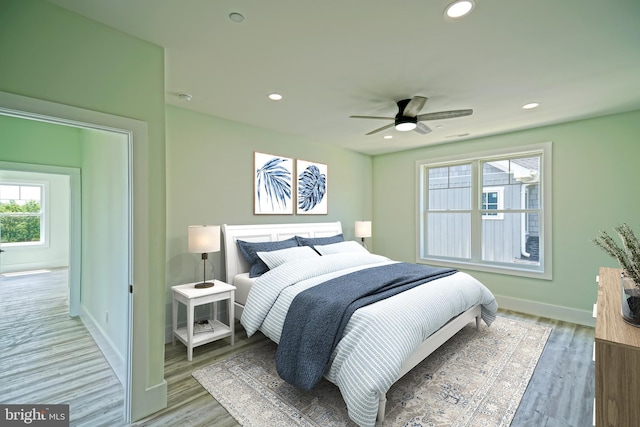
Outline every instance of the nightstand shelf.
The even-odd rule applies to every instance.
[[[232,332],[230,327],[219,321],[213,321],[214,329],[212,332],[202,332],[193,334],[193,348],[231,335]],[[175,332],[175,336],[186,345],[188,344],[188,332],[186,326],[177,329]]]
[[[204,288],[195,288],[195,283],[172,286],[173,330],[173,345],[178,338],[187,348],[188,361],[192,361],[193,348],[230,336],[230,343],[234,346],[234,313],[235,287],[216,279],[214,287]],[[210,321],[213,326],[213,331],[194,333],[194,307],[205,304],[213,304],[213,315]],[[217,305],[218,301],[227,301],[228,325],[217,319]],[[179,328],[177,324],[178,313],[180,302],[187,308],[187,325]]]

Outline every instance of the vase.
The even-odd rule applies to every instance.
[[[622,275],[621,280],[622,297],[621,306],[622,316],[625,322],[636,327],[640,327],[640,289],[632,278]]]

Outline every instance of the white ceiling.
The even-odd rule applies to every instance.
[[[166,103],[184,108],[365,153],[376,154],[472,138],[567,121],[640,109],[640,0],[478,0],[472,14],[458,21],[445,20],[443,12],[449,0],[48,0],[63,7],[165,48]],[[391,130],[368,136],[364,134],[388,123],[377,120],[350,119],[350,115],[394,116],[397,111],[395,101],[417,95],[430,98],[421,113],[471,108],[473,116],[425,122],[434,131],[427,135]],[[240,12],[246,19],[238,24],[229,19],[230,12]],[[285,98],[277,102],[266,99],[269,92],[280,92]],[[542,104],[535,110],[522,110],[522,104],[535,101]],[[192,102],[182,102],[176,95],[182,91],[193,95]],[[394,139],[381,138],[389,133]]]

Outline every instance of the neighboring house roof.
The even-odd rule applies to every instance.
[[[538,159],[534,157],[524,158],[505,160],[490,161],[488,164],[506,173],[512,173],[515,179],[520,182],[527,183],[534,183],[539,181],[539,163]]]

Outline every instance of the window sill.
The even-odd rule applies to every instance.
[[[496,265],[481,263],[455,261],[449,260],[430,258],[418,258],[416,262],[420,264],[426,264],[453,268],[463,270],[470,270],[490,273],[507,275],[538,279],[541,280],[552,280],[552,276],[551,272],[535,271],[530,269],[518,268],[519,265],[509,266]],[[527,265],[523,263],[522,266]]]
[[[13,243],[2,243],[0,246],[2,248],[20,249],[23,248],[27,249],[34,248],[45,247],[48,245],[44,242],[15,242]]]

